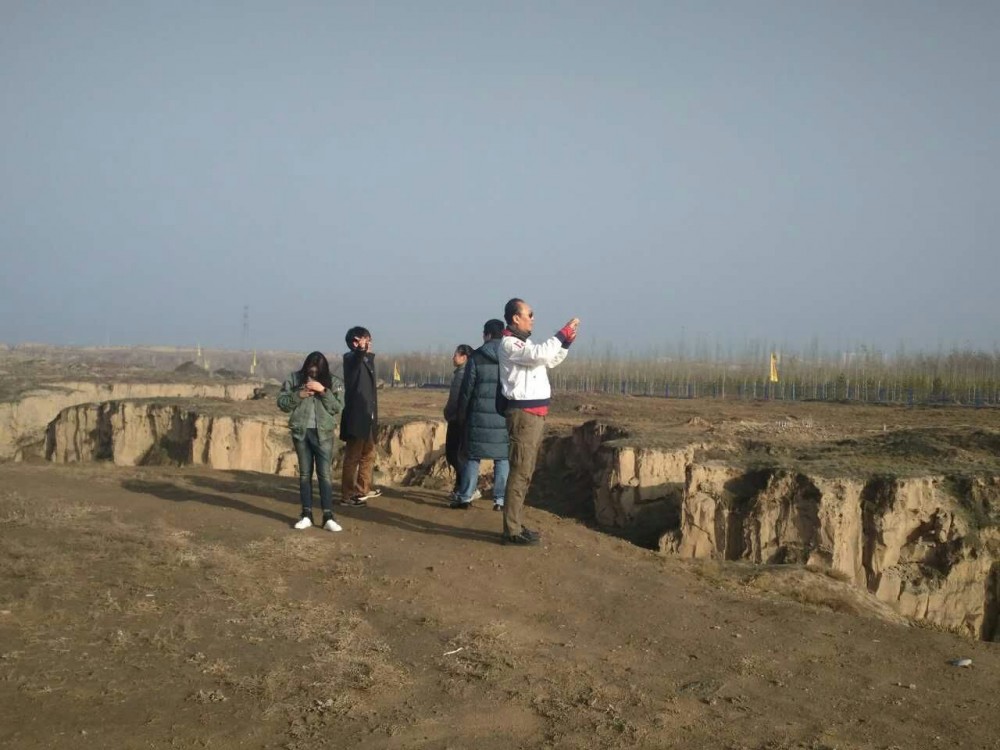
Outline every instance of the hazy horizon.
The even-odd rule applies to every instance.
[[[549,334],[574,314],[582,318],[580,351],[663,352],[683,341],[737,349],[750,340],[803,351],[814,337],[831,352],[864,344],[886,350],[995,349],[1000,318],[990,276],[1000,222],[1000,92],[1000,5],[982,2],[786,3],[484,3],[468,8],[446,3],[242,3],[238,11],[199,3],[5,3],[0,11],[0,143],[0,253],[0,341],[90,345],[154,344],[238,348],[244,343],[243,310],[248,305],[250,348],[339,352],[348,326],[366,325],[380,351],[446,350],[458,342],[477,343],[483,320],[499,316],[508,297],[523,296],[536,310],[538,333]]]
[[[887,364],[924,362],[929,365],[954,358],[971,367],[985,357],[1000,361],[1000,345],[990,349],[940,345],[933,348],[909,349],[901,342],[894,348],[877,348],[861,342],[850,345],[828,345],[816,340],[800,347],[771,340],[755,339],[724,347],[721,342],[702,339],[694,341],[681,340],[656,346],[623,348],[608,342],[588,341],[573,347],[574,359],[617,362],[630,361],[676,363],[759,364],[766,367],[772,353],[777,355],[780,362],[800,362],[813,364],[854,366],[865,362]],[[29,352],[39,349],[61,352],[128,353],[158,355],[189,355],[190,361],[222,355],[228,358],[235,356],[244,357],[248,368],[253,356],[305,357],[309,349],[298,349],[203,345],[199,343],[174,345],[145,342],[134,344],[56,344],[34,341],[16,343],[0,342],[0,351]],[[415,348],[397,348],[377,351],[384,367],[391,366],[392,359],[423,358],[431,357],[449,363],[456,344],[449,342]],[[320,350],[332,361],[338,361],[347,346],[334,344]],[[477,338],[460,341],[476,347],[480,342]]]

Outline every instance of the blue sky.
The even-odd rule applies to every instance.
[[[625,351],[675,346],[680,336],[732,343],[758,337],[794,348],[816,335],[825,346],[994,347],[1000,318],[994,292],[1000,196],[1000,4],[983,2],[624,2],[382,3],[0,2],[0,143],[0,342],[240,345],[243,307],[249,304],[252,343],[263,348],[340,350],[348,326],[367,325],[381,350],[429,349],[475,339],[484,319],[500,315],[507,298],[521,295],[536,308],[539,331],[554,330],[572,315],[582,317],[581,342]]]

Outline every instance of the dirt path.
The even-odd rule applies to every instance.
[[[467,512],[448,510],[441,492],[391,489],[368,508],[342,511],[343,533],[290,530],[298,504],[294,481],[249,473],[77,466],[2,465],[0,469],[0,746],[13,748],[312,747],[418,748],[611,747],[760,749],[799,748],[1000,748],[999,647],[801,604],[740,585],[742,572],[669,560],[534,508],[528,517],[544,533],[545,545],[528,550],[499,546],[499,516],[486,504]],[[973,657],[972,669],[951,668],[948,658]]]

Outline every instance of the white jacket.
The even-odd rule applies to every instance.
[[[551,389],[546,370],[560,364],[567,356],[568,350],[558,336],[554,336],[539,344],[533,343],[530,339],[524,340],[511,335],[506,335],[501,339],[499,363],[501,390],[504,397],[511,401],[513,406],[523,408],[548,405],[551,398]]]

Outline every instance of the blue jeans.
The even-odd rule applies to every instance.
[[[462,469],[460,488],[458,492],[460,502],[471,502],[471,497],[477,488],[480,464],[480,459],[474,458],[468,458]],[[493,498],[495,504],[503,506],[510,462],[506,459],[495,459],[494,464],[494,481]]]
[[[325,517],[333,517],[331,469],[333,441],[332,435],[320,436],[317,429],[307,429],[302,439],[292,438],[298,459],[300,500],[303,514],[311,516],[313,503],[312,477],[314,465],[318,480],[321,506]]]

